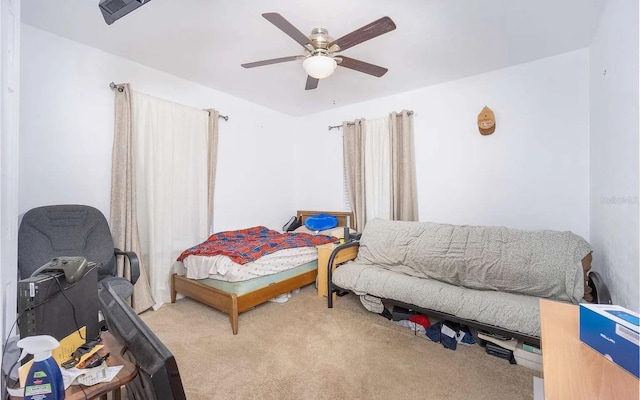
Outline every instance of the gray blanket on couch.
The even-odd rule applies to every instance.
[[[550,231],[526,231],[500,227],[450,225],[425,222],[412,222],[390,221],[377,219],[368,222],[361,238],[356,264],[368,264],[413,276],[436,279],[453,285],[474,289],[489,290],[549,298],[578,303],[584,295],[583,271],[581,264],[581,259],[591,251],[589,244],[581,237],[570,232]]]

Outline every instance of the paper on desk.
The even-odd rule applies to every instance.
[[[27,377],[27,375],[33,363],[33,360],[31,360],[20,367],[19,368],[19,376],[20,386],[24,387]],[[90,357],[99,350],[103,348],[103,345],[96,345],[88,352],[81,357],[79,362],[84,361]],[[64,373],[65,368],[60,368]],[[70,385],[65,384],[65,389]],[[63,372],[63,378],[64,374]]]
[[[22,388],[7,388],[7,391],[11,397],[20,397],[20,398],[24,397],[24,387],[20,387]]]
[[[123,367],[124,366],[112,366],[106,368],[106,373],[102,374],[98,374],[90,370],[97,370],[99,367],[88,369],[77,369],[79,368],[63,369],[62,372],[65,389],[69,387],[71,384],[76,385],[82,384],[86,386],[91,386],[103,382],[109,382],[116,376]]]
[[[59,366],[64,362],[71,358],[72,353],[79,347],[85,344],[86,332],[86,326],[84,326],[79,329],[71,333],[61,340],[60,340],[58,348],[52,350],[51,354]],[[33,362],[32,360],[19,367],[19,377],[20,385],[23,387],[29,371]],[[92,348],[91,355],[94,351]]]
[[[106,373],[104,378],[98,380],[89,378],[88,380],[83,380],[84,383],[79,383],[77,380],[82,376],[87,373],[88,369],[79,369],[75,368],[67,369],[61,369],[62,372],[65,390],[72,384],[76,385],[85,384],[85,386],[90,386],[98,383],[111,381],[120,371],[124,366],[112,366],[106,368]],[[9,395],[13,397],[24,397],[24,386],[17,388],[7,388]]]

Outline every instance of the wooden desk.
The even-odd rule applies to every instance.
[[[107,363],[110,366],[114,366],[123,365],[123,367],[116,376],[111,381],[98,384],[91,386],[71,385],[65,392],[65,400],[80,400],[100,398],[106,400],[107,394],[111,392],[113,400],[121,400],[121,387],[130,382],[134,379],[137,373],[136,365],[125,359],[121,355],[122,347],[112,335],[107,332],[102,332],[101,336],[104,347],[98,351],[98,354],[105,355],[103,354],[110,353]],[[19,400],[23,398],[11,397],[12,400]]]
[[[545,400],[598,399],[608,400],[613,399],[636,400],[640,398],[640,381],[623,369],[607,359],[579,340],[579,307],[575,305],[544,300],[540,300],[541,338],[543,361],[543,372]]]

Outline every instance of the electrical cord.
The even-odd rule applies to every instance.
[[[82,384],[81,384],[79,385],[78,385],[84,395],[85,400],[88,400],[88,398],[87,394],[84,389]]]
[[[64,289],[59,281],[59,277],[55,275],[45,274],[54,277],[60,289],[60,292],[53,293],[39,303],[28,307],[20,311],[17,316],[8,332],[6,339],[4,343],[3,350],[7,347],[11,334],[16,326],[20,327],[20,319],[25,312],[31,311],[47,303],[59,293],[63,295],[67,301],[71,304],[75,323],[77,328],[79,325],[75,312],[75,306],[70,301],[64,292],[74,287],[78,282],[69,285]],[[12,371],[16,366],[19,360],[17,360],[12,366],[6,376],[10,376]],[[3,351],[0,361],[0,365],[4,363],[5,351]],[[78,333],[83,340],[87,340],[81,334],[78,327]],[[5,381],[3,380],[3,388],[5,385]]]
[[[41,302],[35,305],[28,307],[18,313],[21,314],[27,311],[30,311],[44,304],[50,300],[57,295],[58,295],[59,292],[55,292],[57,293],[53,293],[46,298]],[[77,282],[74,283],[69,285],[65,288],[62,289],[63,292],[72,288],[79,283]],[[55,275],[45,273],[42,275],[45,275],[55,277]],[[58,285],[60,285],[59,283],[58,281]]]
[[[77,319],[75,305],[70,300],[64,292],[74,287],[79,282],[75,282],[64,288],[60,282],[59,275],[43,273],[42,275],[47,275],[54,278],[60,290],[59,292],[52,294],[37,304],[28,307],[20,311],[17,316],[7,334],[3,347],[2,357],[0,359],[0,369],[4,362],[7,345],[13,331],[16,326],[21,327],[19,322],[22,316],[26,312],[31,311],[49,302],[54,297],[59,294],[62,294],[63,296],[71,306],[75,325],[80,338],[86,341],[86,338],[82,336],[79,323]],[[5,376],[10,377],[12,372],[18,364],[20,360],[19,357],[13,364]],[[2,395],[5,396],[7,387],[5,379],[2,379]],[[82,386],[81,389],[86,399],[88,398]],[[19,385],[19,380],[13,384],[18,383]]]
[[[8,333],[2,349],[3,349],[2,355],[0,363],[0,367],[4,364],[4,360],[8,343],[11,336],[11,333],[14,329],[18,323],[19,318],[21,317],[22,313],[20,313],[13,323]],[[7,385],[4,373],[3,374],[2,385],[2,389],[3,397],[7,392]],[[13,364],[9,370],[6,375],[7,378],[10,377],[12,372],[18,363],[19,361],[19,357]]]
[[[74,304],[70,300],[64,292],[65,292],[65,290],[62,286],[59,279],[59,275],[56,275],[52,277],[54,277],[60,289],[60,292],[70,305],[71,305],[73,318],[77,329],[78,334],[80,338],[86,341],[86,337],[82,336],[80,324],[78,322],[76,314],[76,309]]]
[[[18,322],[18,328],[19,326],[19,319],[24,312],[31,311],[36,308],[46,303],[58,294],[62,294],[63,296],[72,307],[72,313],[75,325],[80,338],[86,341],[86,337],[83,337],[80,330],[80,325],[77,320],[76,311],[75,305],[70,300],[64,292],[74,287],[78,282],[69,285],[63,288],[60,282],[59,275],[55,274],[50,274],[44,273],[41,275],[46,275],[54,278],[60,290],[60,291],[52,294],[46,298],[40,303],[26,308],[20,312],[16,322]]]
[[[11,338],[11,334],[16,326],[20,327],[19,322],[22,316],[25,312],[33,310],[40,306],[45,304],[53,298],[57,293],[54,293],[39,303],[29,307],[19,312],[18,315],[11,326],[4,343],[3,348],[2,356],[0,360],[0,365],[4,365],[4,360],[9,339]],[[20,360],[19,357],[11,367],[6,375],[7,377],[11,376],[11,373],[14,369]],[[3,396],[6,391],[6,382],[3,378],[2,382]]]

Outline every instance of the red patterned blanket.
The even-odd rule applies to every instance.
[[[335,241],[336,237],[321,235],[312,235],[304,233],[280,233],[262,226],[258,226],[247,229],[221,232],[212,235],[204,242],[186,250],[178,258],[179,262],[188,256],[193,255],[209,256],[220,255],[228,256],[233,261],[239,264],[244,264],[257,259],[262,256],[279,250],[298,247],[311,247]]]

